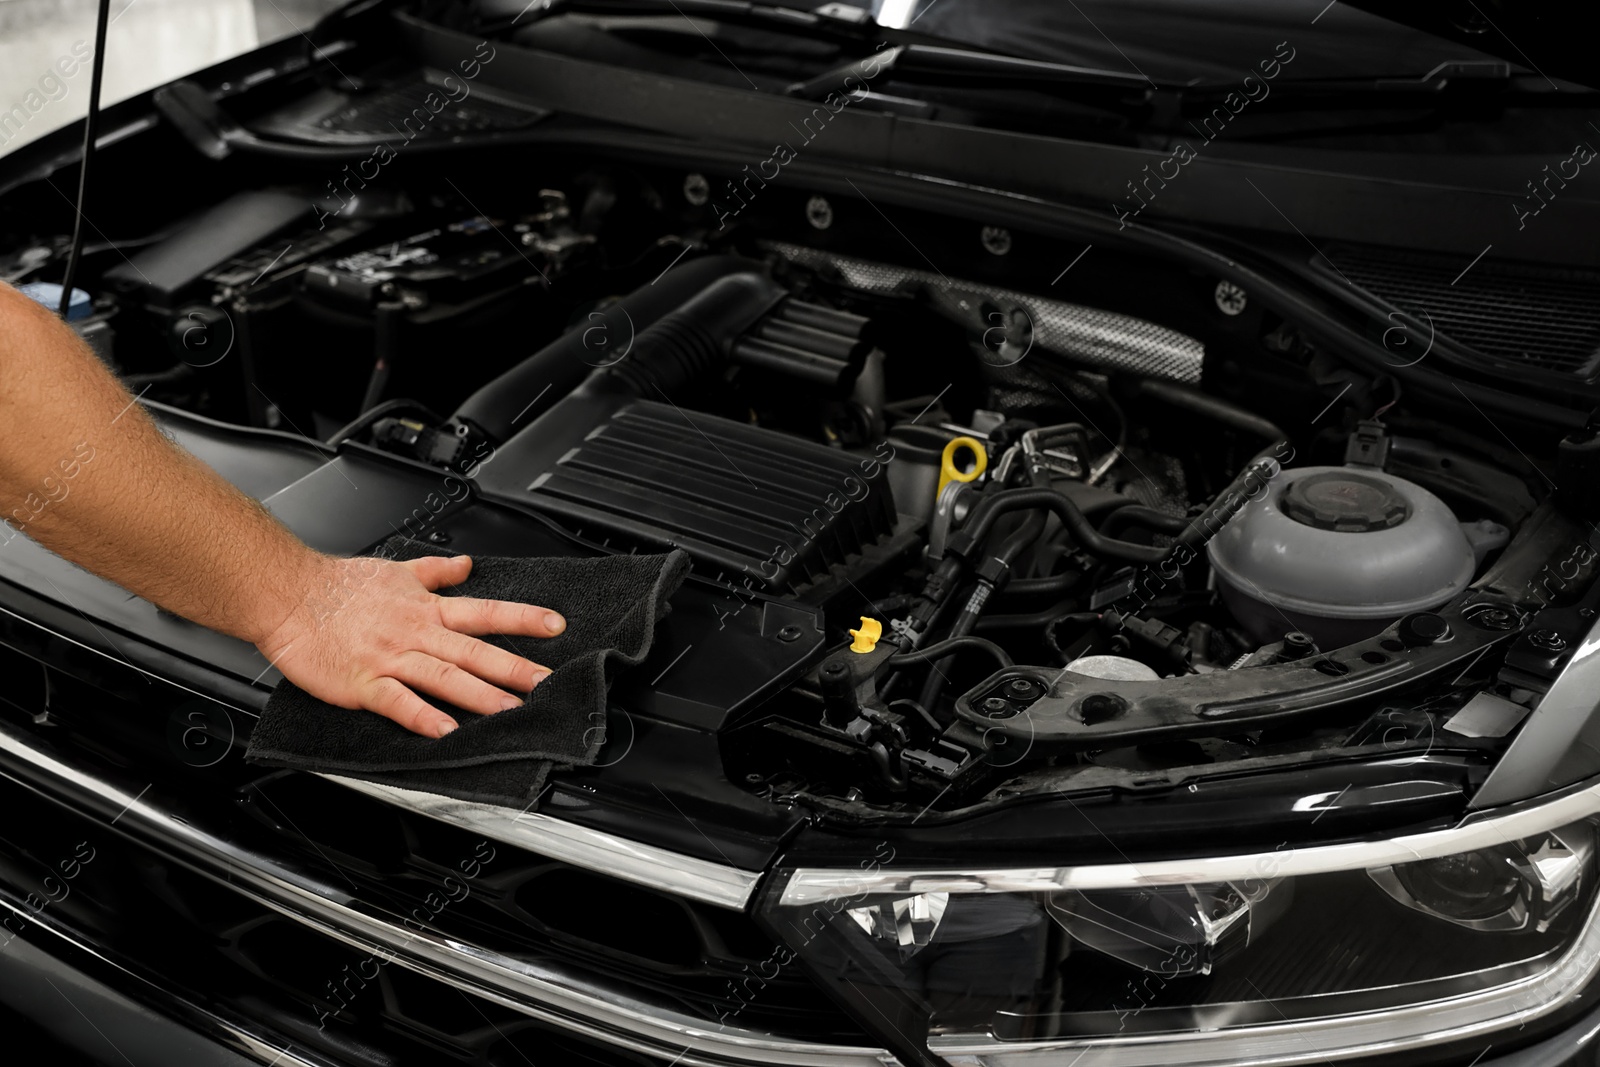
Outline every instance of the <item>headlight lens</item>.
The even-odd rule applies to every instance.
[[[1014,877],[885,871],[831,882],[822,872],[790,871],[765,908],[766,921],[868,1025],[917,1040],[959,1064],[1075,1063],[1076,1067],[1170,1063],[1284,1063],[1390,1051],[1444,1035],[1466,1037],[1554,1010],[1587,985],[1600,961],[1600,924],[1595,923],[1595,817],[1501,843],[1369,867],[1308,871],[1261,856],[1258,869],[1224,881],[1169,884],[1147,877],[1132,885],[1073,884],[1072,870],[1003,872]]]
[[[1510,931],[1545,928],[1576,899],[1586,880],[1583,874],[1594,866],[1594,833],[1586,821],[1544,835],[1532,849],[1523,845],[1491,848],[1372,869],[1369,874],[1378,885],[1403,904],[1467,928],[1482,931]]]

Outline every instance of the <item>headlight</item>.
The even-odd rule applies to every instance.
[[[959,873],[928,871],[787,871],[769,895],[764,920],[866,1024],[960,1064],[1131,1067],[1169,1064],[1281,1064],[1384,1053],[1516,1027],[1569,1003],[1592,979],[1600,962],[1600,923],[1595,919],[1598,785],[1536,808],[1405,839],[1194,861]]]
[[[1542,836],[1531,849],[1526,842],[1372,869],[1369,876],[1397,900],[1420,911],[1470,929],[1488,931],[1543,930],[1577,898],[1585,883],[1593,884],[1594,835],[1591,823],[1583,821]]]

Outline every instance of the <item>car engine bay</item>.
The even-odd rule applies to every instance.
[[[452,180],[369,185],[347,167],[320,189],[290,182],[242,190],[200,211],[179,211],[146,236],[91,246],[77,329],[142,399],[208,418],[373,451],[453,476],[443,484],[538,513],[597,551],[688,551],[696,580],[716,589],[719,623],[778,604],[818,618],[826,640],[803,670],[719,725],[720,773],[757,796],[849,821],[899,821],[1051,793],[1170,790],[1195,779],[1320,764],[1413,759],[1477,781],[1560,669],[1593,613],[1595,553],[1586,530],[1555,507],[1543,469],[1486,425],[1469,429],[1406,394],[1397,377],[1348,366],[1236,284],[1145,255],[893,208],[901,226],[870,200],[803,193],[753,178],[589,162],[525,180],[508,170],[468,195]],[[0,277],[25,286],[57,257],[62,237],[41,232],[0,260]],[[394,528],[430,539],[449,490]]]

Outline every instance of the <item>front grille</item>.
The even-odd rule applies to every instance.
[[[1473,265],[1466,259],[1364,245],[1331,244],[1313,261],[1320,269],[1367,291],[1399,309],[1431,322],[1438,332],[1510,369],[1532,368],[1568,374],[1588,381],[1600,370],[1600,272],[1497,261],[1487,256]]]
[[[643,887],[491,842],[494,858],[475,877],[465,878],[459,864],[482,846],[482,839],[315,777],[291,773],[263,779],[244,789],[245,807],[303,866],[321,865],[334,884],[355,883],[363,900],[381,902],[397,916],[415,916],[420,904],[452,877],[467,890],[464,898],[439,906],[429,925],[481,948],[514,957],[556,961],[659,1000],[671,1000],[679,1010],[713,1025],[726,1014],[733,1025],[820,1040],[858,1042],[864,1038],[796,968],[787,968],[748,1005],[739,999],[740,984],[774,956],[777,948],[747,915]]]
[[[61,930],[176,1000],[248,1018],[291,1050],[342,1064],[401,1067],[454,1063],[498,1067],[529,1063],[643,1065],[653,1061],[583,1042],[492,1001],[454,990],[398,966],[385,965],[181,867],[120,844],[103,823],[81,818],[13,783],[0,778],[0,802],[8,813],[0,830],[0,898],[10,905],[8,927],[49,953],[60,949],[49,929]],[[89,860],[64,870],[61,864],[76,851]]]
[[[195,732],[224,720],[193,715],[198,698],[154,681],[135,682],[113,694],[0,645],[0,666],[12,683],[0,698],[0,722],[67,754],[87,774],[127,786],[177,819],[251,856],[315,874],[334,897],[347,893],[400,924],[432,930],[490,953],[583,975],[584,980],[704,1022],[809,1042],[871,1043],[795,965],[769,977],[777,947],[749,915],[612,878],[484,838],[308,774],[263,771],[242,761],[243,741],[226,730],[203,739]],[[0,802],[8,813],[0,834],[0,894],[18,902],[84,839],[97,853],[52,913],[88,943],[156,970],[157,985],[230,1008],[339,1062],[392,1063],[459,1063],[583,1062],[593,1051],[550,1060],[551,1028],[395,964],[373,971],[369,957],[242,895],[0,776]],[[741,984],[766,965],[758,997]]]

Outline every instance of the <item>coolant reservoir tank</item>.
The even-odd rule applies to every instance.
[[[1324,650],[1373,636],[1404,614],[1439,607],[1466,587],[1475,572],[1474,550],[1448,505],[1423,487],[1371,468],[1310,467],[1282,472],[1259,499],[1246,505],[1208,544],[1208,553],[1225,603],[1248,633],[1264,644],[1279,639],[1289,630],[1309,633]]]

